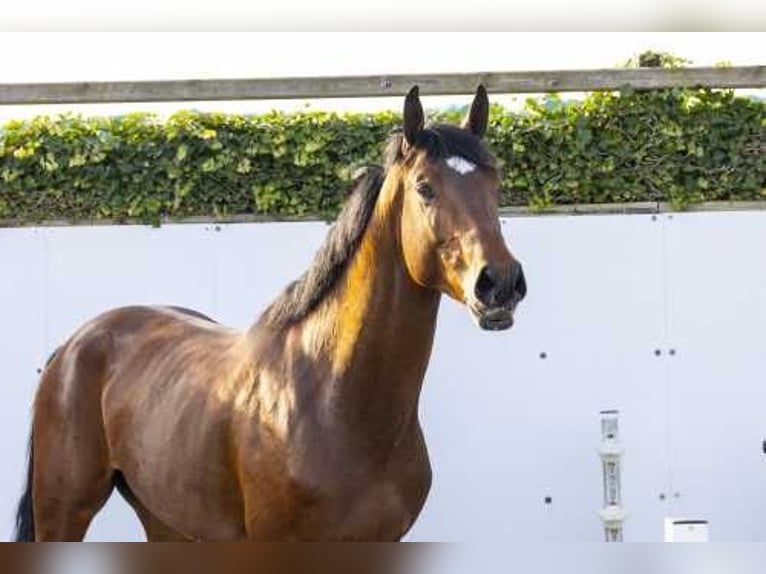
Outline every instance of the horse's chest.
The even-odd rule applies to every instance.
[[[427,460],[416,461],[406,458],[394,457],[394,461],[384,470],[365,472],[354,480],[348,480],[349,476],[337,476],[330,491],[327,508],[336,510],[327,514],[327,532],[333,532],[332,538],[344,540],[399,540],[408,530],[420,513],[430,486],[431,474]]]
[[[319,484],[314,476],[293,475],[289,481],[282,482],[250,499],[247,530],[252,539],[276,540],[332,540],[397,541],[406,533],[420,512],[430,484],[430,470],[427,466],[416,471],[413,467],[388,469],[375,472],[351,473],[336,466],[336,472],[325,472]]]
[[[354,497],[347,498],[344,503],[340,501],[339,508],[345,508],[336,525],[334,538],[344,540],[373,540],[377,541],[398,540],[406,533],[420,510],[410,501],[405,489],[394,481],[380,480],[372,483]]]
[[[398,540],[407,532],[421,510],[430,486],[431,470],[421,432],[417,426],[408,440],[403,440],[385,455],[372,455],[364,449],[348,447],[354,440],[314,441],[320,432],[306,432],[300,449],[275,449],[277,453],[290,453],[277,465],[264,464],[263,459],[252,461],[242,493],[245,504],[246,530],[252,539],[299,540]]]
[[[336,540],[394,541],[401,538],[415,519],[419,510],[409,499],[406,492],[397,484],[386,480],[372,480],[361,484],[349,485],[340,482],[319,491],[296,480],[282,489],[271,490],[270,496],[260,497],[249,506],[253,512],[248,517],[247,531],[250,538],[257,540],[274,540],[331,541]]]

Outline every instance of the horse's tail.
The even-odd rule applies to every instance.
[[[32,495],[33,477],[34,458],[33,439],[31,435],[30,436],[28,451],[28,459],[27,480],[24,492],[18,504],[16,518],[16,527],[14,537],[15,542],[35,542],[35,530],[33,508],[33,499]]]
[[[33,506],[33,496],[32,492],[33,486],[34,452],[33,441],[33,432],[30,433],[27,459],[28,457],[27,479],[24,491],[18,504],[16,516],[16,524],[14,536],[14,542],[35,542],[35,530]],[[48,358],[45,366],[48,367],[60,351],[58,347]]]

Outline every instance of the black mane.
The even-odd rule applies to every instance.
[[[374,209],[384,178],[383,168],[377,166],[371,166],[364,169],[363,173],[356,178],[355,186],[330,230],[322,246],[316,254],[311,267],[298,279],[289,285],[285,291],[266,309],[261,320],[276,326],[284,325],[300,321],[318,305],[332,289],[339,279],[358,248]]]
[[[379,166],[369,166],[356,178],[354,188],[318,251],[310,268],[298,279],[289,285],[286,289],[264,312],[259,322],[275,326],[283,326],[300,321],[319,305],[338,282],[359,246],[372,214],[387,171],[396,163],[410,161],[418,151],[425,151],[429,159],[436,161],[457,155],[485,169],[496,169],[496,160],[483,142],[467,130],[448,125],[435,125],[421,131],[413,146],[403,146],[403,134],[396,133],[389,139],[385,156],[385,169]]]

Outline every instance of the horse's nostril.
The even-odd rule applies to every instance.
[[[496,282],[490,269],[488,266],[484,266],[480,272],[475,287],[475,295],[478,300],[486,304],[491,304],[496,286]]]
[[[488,265],[482,268],[477,279],[475,287],[475,296],[482,303],[488,307],[502,307],[520,301],[526,294],[526,284],[523,272],[520,264],[514,262],[511,266],[502,270],[497,270]]]
[[[527,287],[524,272],[519,264],[519,270],[515,277],[513,288],[516,295],[517,300],[521,301],[520,300],[524,298],[527,292]]]

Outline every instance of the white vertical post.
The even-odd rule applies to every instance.
[[[598,512],[604,526],[605,538],[606,542],[621,542],[623,538],[623,523],[627,515],[622,506],[621,495],[621,458],[624,451],[619,439],[619,427],[618,423],[619,411],[615,410],[601,411],[601,419],[602,441],[598,451],[602,462],[604,501],[604,507]]]

